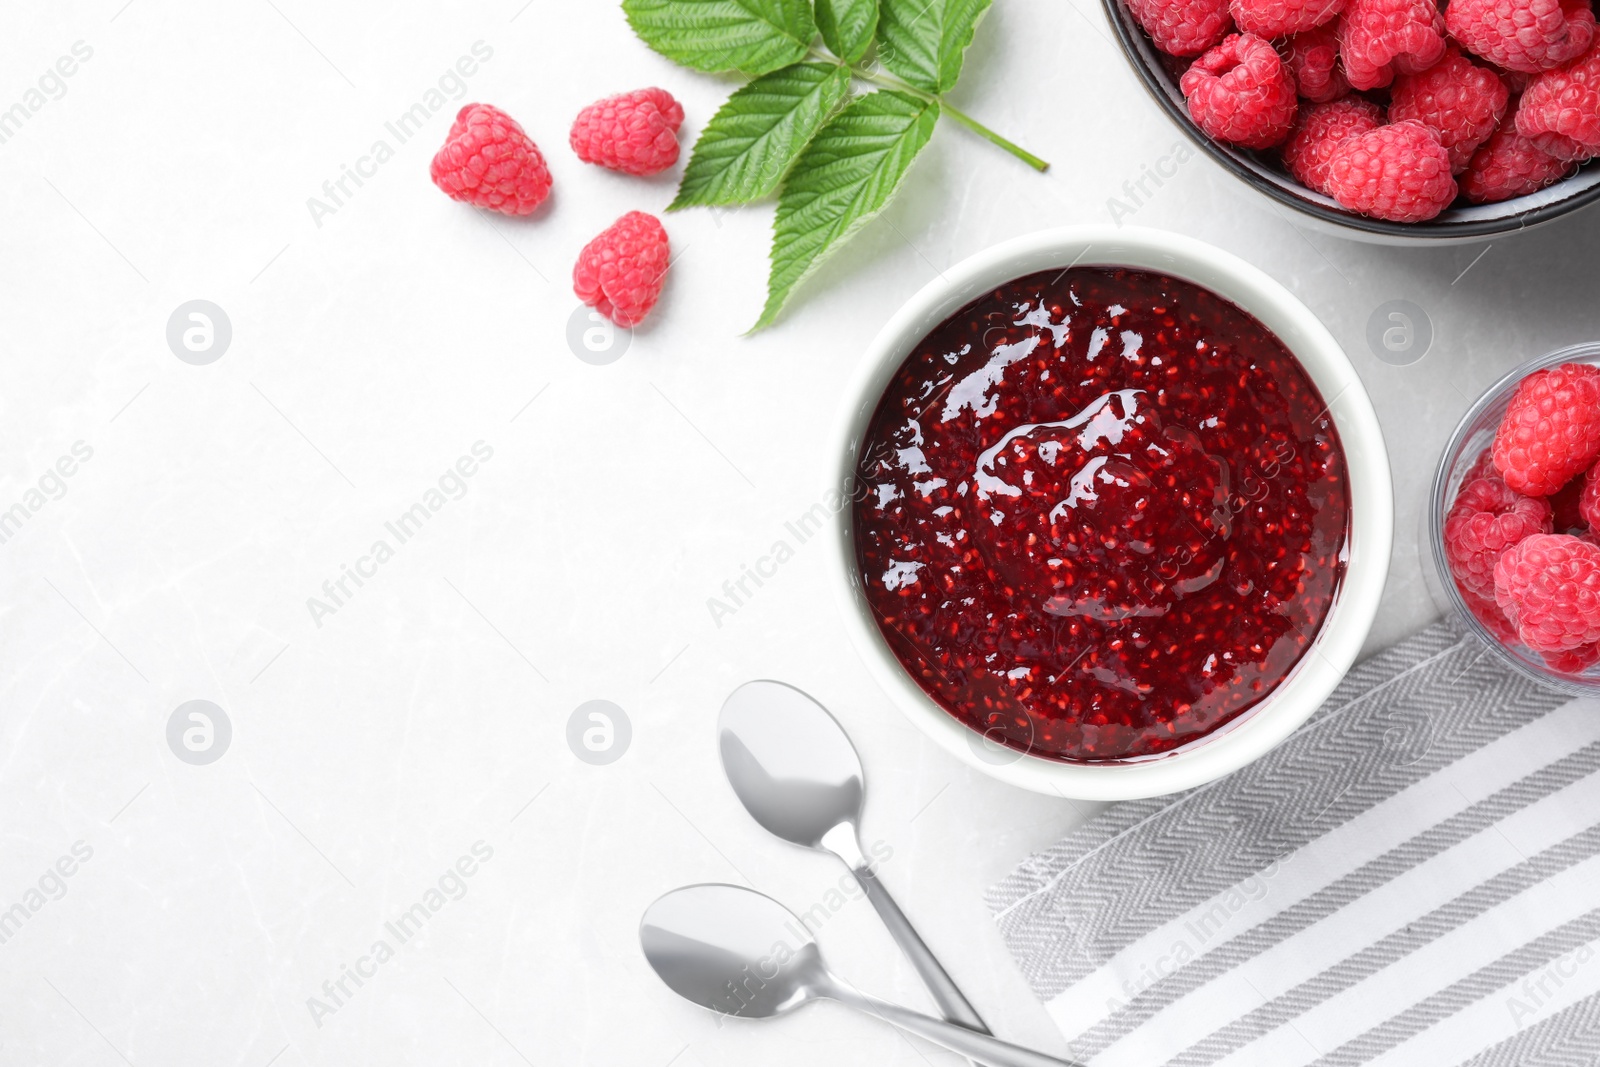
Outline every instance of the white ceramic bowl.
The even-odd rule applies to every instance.
[[[853,508],[843,506],[833,518],[827,563],[851,641],[879,685],[918,727],[955,757],[1003,781],[1036,791],[1089,800],[1118,800],[1172,793],[1216,779],[1258,758],[1284,740],[1320,706],[1355,661],[1377,611],[1390,560],[1393,531],[1392,487],[1385,445],[1370,400],[1347,357],[1320,321],[1296,298],[1264,272],[1215,247],[1172,233],[1133,227],[1076,226],[1038,232],[987,249],[954,266],[911,298],[886,324],[861,358],[828,452],[827,486],[853,485],[864,432],[892,375],[920,340],[947,317],[997,285],[1034,272],[1071,265],[1139,267],[1181,278],[1218,293],[1257,318],[1299,359],[1330,406],[1346,458],[1351,496],[1351,527],[1347,573],[1320,633],[1294,671],[1261,703],[1221,729],[1166,754],[1122,763],[1068,763],[998,747],[941,709],[901,665],[882,636],[863,592],[853,540]]]

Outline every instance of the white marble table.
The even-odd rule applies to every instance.
[[[696,133],[730,84],[678,70],[636,43],[610,0],[316,5],[297,0],[213,4],[102,0],[14,9],[0,38],[0,109],[12,106],[80,40],[90,50],[0,145],[5,253],[0,258],[0,508],[42,497],[0,545],[0,910],[23,904],[0,946],[0,1065],[546,1063],[654,1066],[955,1063],[953,1058],[830,1005],[769,1025],[723,1025],[675,1000],[646,969],[634,942],[640,909],[663,889],[694,880],[752,881],[798,909],[827,908],[819,936],[841,971],[871,991],[927,1003],[864,902],[830,898],[841,869],[768,839],[733,802],[711,744],[715,707],[737,682],[766,675],[803,685],[852,730],[872,779],[864,837],[893,847],[881,873],[999,1033],[1051,1049],[1061,1044],[990,928],[980,892],[1019,859],[1090,815],[1090,808],[1002,788],[937,751],[887,706],[845,644],[811,544],[718,627],[705,604],[820,496],[818,451],[855,355],[894,306],[948,264],[994,241],[1049,224],[1111,221],[1111,199],[1172,151],[1180,136],[1143,96],[1089,0],[999,0],[971,53],[960,104],[1057,163],[1044,177],[955,127],[941,127],[898,202],[825,270],[779,328],[742,340],[760,304],[769,208],[669,217],[678,262],[659,313],[617,363],[590,366],[568,350],[569,267],[582,243],[626,209],[663,209],[674,183],[625,179],[578,164],[563,144],[575,110],[605,93],[656,83],[680,96]],[[1376,649],[1433,617],[1414,555],[1419,501],[1439,445],[1472,396],[1514,361],[1600,333],[1595,271],[1600,212],[1488,248],[1382,249],[1308,233],[1197,156],[1124,221],[1186,232],[1240,253],[1293,288],[1344,343],[1378,405],[1394,460],[1400,525]],[[490,51],[461,90],[517,115],[546,150],[558,184],[552,208],[530,223],[490,222],[435,192],[425,170],[458,102],[451,99],[403,144],[387,129],[481,41]],[[1385,366],[1364,340],[1373,309],[1397,298],[1424,308],[1436,334],[1430,354],[1410,367]],[[629,751],[605,767],[582,764],[565,743],[568,716],[595,698],[617,703],[633,725]],[[174,308],[212,300],[232,322],[228,350],[208,366],[181,363],[164,338]],[[220,760],[192,767],[167,746],[168,718],[190,699],[224,708],[233,736]],[[475,445],[492,451],[390,559],[362,558]],[[368,574],[317,619],[306,605],[350,565]],[[315,219],[307,201],[358,164],[367,177]],[[403,940],[387,927],[421,902],[425,916]],[[362,163],[382,138],[393,158]]]

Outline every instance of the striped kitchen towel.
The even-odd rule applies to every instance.
[[[1481,647],[1441,623],[1356,668],[1309,725],[1261,761],[1218,782],[1172,797],[1114,805],[1052,848],[1031,857],[988,895],[999,926],[1030,984],[1069,1040],[1073,1056],[1095,1067],[1366,1065],[1511,1067],[1600,1063],[1600,700],[1571,698],[1538,687],[1499,666]]]

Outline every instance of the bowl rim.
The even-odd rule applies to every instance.
[[[984,249],[949,268],[906,301],[882,327],[853,370],[825,457],[825,492],[838,496],[841,485],[849,490],[829,520],[827,569],[850,643],[879,686],[908,718],[938,745],[968,765],[1002,781],[1034,791],[1087,800],[1120,800],[1169,794],[1211,781],[1251,762],[1279,744],[1318,709],[1355,662],[1379,608],[1393,545],[1393,492],[1387,450],[1369,396],[1342,348],[1308,308],[1276,280],[1233,254],[1192,238],[1153,228],[1077,225],[1033,232]],[[1062,266],[1125,266],[1164,272],[1207,288],[1247,311],[1273,331],[1303,366],[1327,402],[1343,445],[1352,498],[1346,575],[1316,639],[1289,676],[1262,702],[1232,723],[1184,747],[1148,760],[1100,764],[1064,763],[1010,749],[1000,750],[942,709],[921,688],[888,648],[863,594],[854,551],[852,502],[860,440],[888,381],[914,347],[936,325],[988,289],[1023,275]]]
[[[1590,186],[1565,195],[1557,195],[1556,190],[1583,174],[1582,170],[1536,193],[1502,202],[1542,198],[1547,201],[1516,212],[1485,219],[1443,218],[1416,223],[1399,223],[1369,217],[1318,202],[1315,192],[1299,194],[1257,172],[1238,153],[1210,139],[1196,126],[1185,107],[1179,107],[1165,73],[1154,68],[1141,53],[1155,50],[1136,23],[1123,0],[1101,0],[1120,47],[1143,87],[1179,129],[1204,153],[1250,187],[1274,201],[1334,227],[1353,230],[1369,238],[1450,241],[1485,239],[1530,229],[1600,200],[1600,163],[1590,170]]]
[[[1483,643],[1509,668],[1539,685],[1577,696],[1593,696],[1600,692],[1600,679],[1581,681],[1539,666],[1508,649],[1473,613],[1452,576],[1444,546],[1443,525],[1459,483],[1454,477],[1463,450],[1474,433],[1473,426],[1491,409],[1506,402],[1522,380],[1534,372],[1574,361],[1600,366],[1600,341],[1567,345],[1521,363],[1504,374],[1479,396],[1460,419],[1442,450],[1432,482],[1427,517],[1427,556],[1425,561],[1433,570],[1434,590],[1444,595],[1446,606],[1465,629]]]

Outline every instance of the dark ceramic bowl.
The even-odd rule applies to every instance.
[[[1570,177],[1536,193],[1494,204],[1454,206],[1426,223],[1404,224],[1369,218],[1347,210],[1332,199],[1301,186],[1269,155],[1214,142],[1192,120],[1177,82],[1189,61],[1166,56],[1156,49],[1122,0],[1102,0],[1108,19],[1132,67],[1158,106],[1213,160],[1273,202],[1292,209],[1315,223],[1315,228],[1349,238],[1384,244],[1413,244],[1484,241],[1548,222],[1600,199],[1600,158],[1589,162]]]

